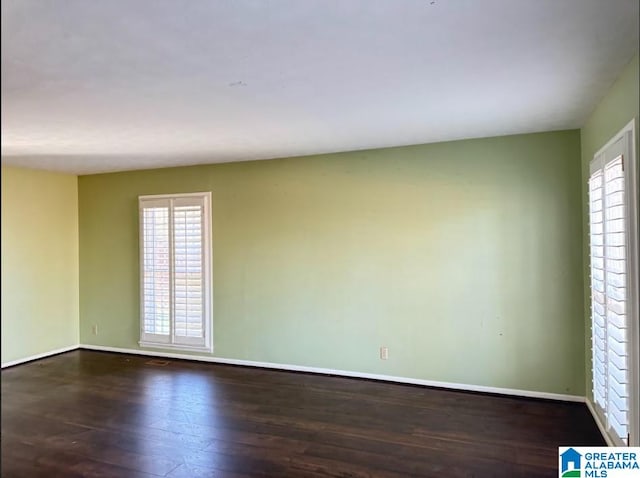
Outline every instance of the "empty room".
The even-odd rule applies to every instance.
[[[1,477],[21,477],[593,477],[640,476],[640,351],[638,248],[639,0],[3,0],[1,4],[2,124],[1,208]]]

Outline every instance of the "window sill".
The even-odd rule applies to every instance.
[[[177,344],[173,344],[159,343],[139,341],[139,346],[145,348],[164,349],[177,351],[194,352],[213,353],[213,348],[204,346],[193,346]]]

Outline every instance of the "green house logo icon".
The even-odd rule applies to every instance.
[[[581,459],[582,455],[572,448],[569,448],[560,455],[561,459],[561,476],[564,478],[577,477],[581,477]]]

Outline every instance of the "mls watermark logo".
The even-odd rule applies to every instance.
[[[581,470],[581,461],[582,455],[577,451],[573,448],[569,448],[560,453],[560,476],[564,478],[573,477],[582,477]]]
[[[640,478],[640,447],[559,447],[558,476],[562,478],[624,478],[633,477]]]

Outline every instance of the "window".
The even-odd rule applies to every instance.
[[[193,194],[149,196],[139,196],[141,292],[141,346],[164,347],[208,351],[212,351],[211,311],[210,232],[210,193],[195,193]]]
[[[591,295],[593,382],[593,394],[596,411],[610,438],[615,445],[630,445],[638,443],[637,337],[638,333],[637,256],[637,192],[635,180],[635,165],[632,154],[633,148],[633,122],[595,156],[590,165],[589,192]]]

